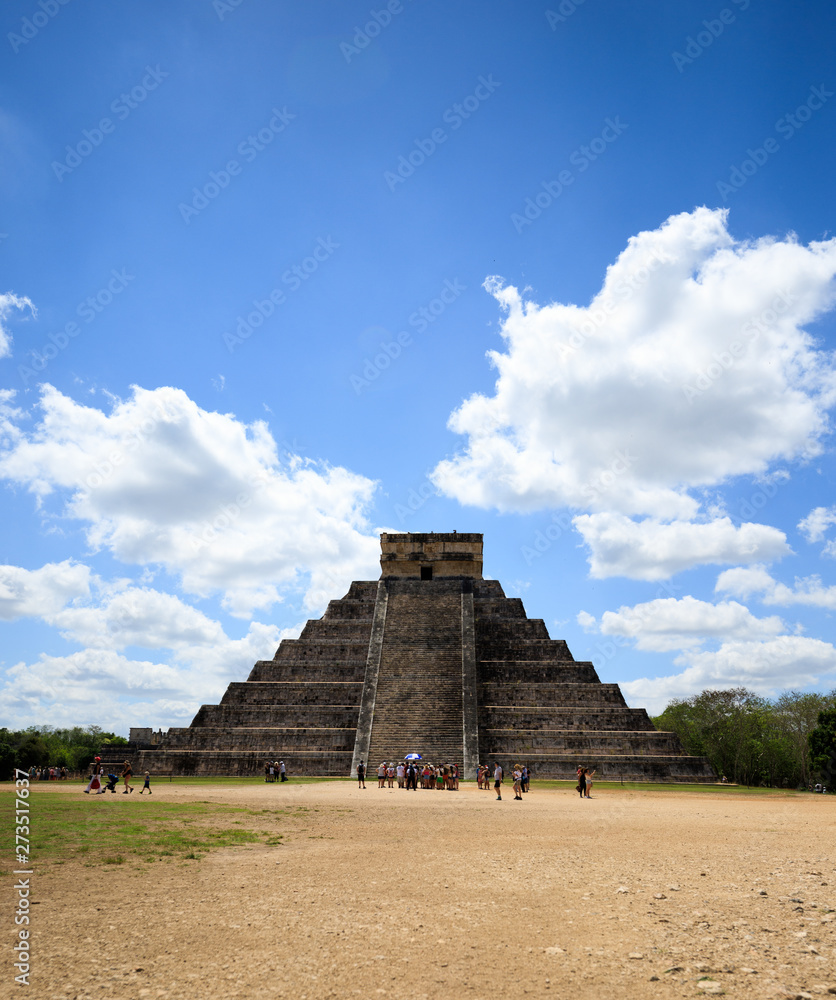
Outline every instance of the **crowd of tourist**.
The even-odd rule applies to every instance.
[[[29,770],[29,777],[30,781],[35,781],[48,780],[52,781],[57,780],[67,780],[70,772],[65,766],[50,766],[38,767],[32,766]]]
[[[264,766],[265,782],[272,783],[279,781],[283,782],[288,780],[286,766],[283,760],[278,760],[274,761],[267,761]]]
[[[398,762],[381,762],[377,768],[378,788],[394,788],[397,781],[397,788],[409,790],[418,788],[436,790],[459,790],[460,773],[458,765],[453,763],[435,764],[428,762],[404,759]],[[477,781],[479,789],[490,790],[492,778],[497,799],[501,799],[501,787],[504,776],[503,768],[497,762],[492,769],[488,764],[478,764]],[[522,800],[522,794],[529,791],[530,770],[526,765],[515,764],[512,774],[516,800]],[[365,788],[367,767],[364,761],[360,761],[357,768],[358,787]]]

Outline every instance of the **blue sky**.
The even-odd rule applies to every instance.
[[[832,690],[836,673],[836,509],[831,421],[836,394],[834,279],[835,14],[830,3],[692,2],[432,2],[293,4],[263,0],[122,3],[27,1],[3,6],[0,75],[0,263],[0,616],[3,632],[1,725],[187,725],[200,703],[211,702],[355,579],[378,578],[378,531],[483,531],[486,569],[574,651],[651,712],[708,687]]]

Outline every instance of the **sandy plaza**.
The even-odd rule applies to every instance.
[[[734,789],[668,791],[597,786],[587,802],[567,786],[536,787],[518,803],[508,786],[501,802],[469,781],[457,792],[408,792],[343,781],[302,784],[179,784],[157,782],[153,802],[240,806],[284,832],[281,844],[221,848],[192,861],[163,859],[106,865],[107,843],[94,844],[86,856],[35,863],[32,899],[32,995],[44,1000],[275,997],[479,998],[537,996],[661,998],[724,993],[732,997],[802,997],[836,992],[834,925],[836,905],[836,817],[829,796],[748,793]],[[118,796],[85,800],[91,810],[110,810],[109,822],[141,821],[151,800]],[[75,784],[34,790],[34,795],[81,797]]]

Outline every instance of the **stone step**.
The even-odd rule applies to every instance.
[[[325,682],[341,683],[358,682],[362,684],[365,668],[365,658],[352,661],[334,661],[318,664],[313,671],[310,664],[303,662],[278,662],[274,660],[257,661],[246,682],[232,682],[229,688],[234,688],[240,683],[252,684],[259,683],[291,683],[313,678]]]
[[[544,729],[575,730],[615,730],[657,732],[644,709],[633,709],[621,706],[577,707],[547,707],[540,705],[489,705],[481,704],[479,710],[480,733],[487,729],[514,728],[529,730]]]
[[[172,751],[183,749],[198,750],[231,750],[237,748],[248,750],[267,749],[271,751],[286,748],[321,752],[333,749],[353,751],[356,727],[307,727],[255,726],[230,729],[222,727],[183,728],[169,729],[165,746]]]
[[[316,704],[291,704],[239,705],[202,706],[190,725],[195,728],[248,728],[264,726],[320,727],[324,726],[341,728],[346,727],[357,729],[358,705]]]
[[[292,707],[312,704],[327,705],[342,705],[358,707],[363,681],[307,681],[301,680],[283,681],[242,682],[231,684],[221,701],[220,706],[243,708],[250,705],[267,705]]]
[[[475,621],[475,631],[477,646],[486,643],[497,643],[509,641],[520,642],[535,640],[556,641],[549,638],[548,632],[543,621],[536,619],[489,619],[477,617]]]
[[[389,584],[388,597],[369,753],[370,762],[412,752],[455,758],[460,764],[462,756],[462,586],[460,581],[399,581]]]
[[[534,730],[500,729],[484,729],[484,740],[494,751],[515,754],[527,752],[560,753],[586,753],[652,755],[681,755],[681,746],[677,737],[672,733],[610,731],[599,732],[538,729]]]
[[[571,661],[573,658],[565,641],[546,639],[510,639],[495,641],[488,640],[480,641],[477,627],[476,651],[477,661],[490,660],[524,660]]]
[[[307,622],[300,636],[299,642],[334,642],[339,641],[362,642],[367,646],[370,638],[372,622],[370,617],[366,619],[344,620],[313,620]]]
[[[567,661],[545,662],[541,660],[528,661],[498,660],[482,660],[478,665],[478,677],[481,682],[520,683],[527,684],[548,681],[555,683],[577,683],[597,684],[601,682],[592,663],[587,661]]]
[[[522,600],[518,598],[474,598],[474,611],[477,624],[480,620],[493,618],[506,619],[526,619],[526,615]]]
[[[484,682],[479,685],[479,704],[495,707],[506,705],[558,707],[581,706],[586,705],[590,707],[609,705],[627,707],[618,684],[589,683],[569,684],[543,682],[535,683],[514,683]]]

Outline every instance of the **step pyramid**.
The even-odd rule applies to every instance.
[[[131,731],[131,748],[137,771],[233,775],[263,773],[265,761],[283,760],[290,774],[348,775],[364,760],[371,774],[381,761],[396,761],[413,752],[434,763],[455,763],[471,778],[479,763],[527,764],[536,777],[573,779],[578,764],[596,768],[598,779],[637,781],[716,781],[707,759],[686,755],[675,734],[656,730],[645,710],[628,707],[617,684],[602,684],[591,662],[574,660],[565,641],[551,639],[542,620],[527,618],[521,599],[506,597],[499,581],[482,579],[482,534],[446,534],[381,534],[381,580],[353,582],[344,598],[331,601],[322,619],[309,621],[297,640],[283,640],[272,660],[257,661],[246,682],[231,682],[219,705],[202,705],[190,726],[155,734],[149,729]]]

